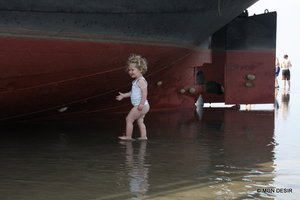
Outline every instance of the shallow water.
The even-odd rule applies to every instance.
[[[198,199],[300,199],[300,186],[299,137],[297,127],[299,127],[299,108],[300,90],[295,89],[288,95],[281,89],[277,95],[278,104],[275,109],[257,110],[233,110],[229,108],[207,108],[198,113],[193,110],[186,110],[166,112],[155,112],[149,113],[146,119],[149,141],[122,142],[116,139],[124,130],[124,115],[113,115],[105,118],[97,116],[87,119],[77,119],[77,121],[44,123],[34,122],[7,127],[1,127],[0,153],[0,200],[64,200],[68,199],[77,200],[97,200],[150,199],[157,200]],[[138,138],[138,132],[136,128],[133,135]]]

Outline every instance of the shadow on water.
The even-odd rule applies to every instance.
[[[150,112],[146,119],[149,141],[122,142],[117,140],[117,136],[123,132],[125,115],[111,115],[104,118],[96,117],[88,119],[78,119],[75,123],[66,121],[47,123],[36,122],[21,124],[15,127],[1,127],[0,186],[0,199],[31,199],[65,199],[106,199],[110,200],[119,199],[238,199],[247,198],[251,199],[265,197],[272,198],[271,194],[257,193],[257,188],[271,188],[274,176],[274,138],[274,111],[241,111],[222,108],[205,108],[201,114],[197,113],[193,110],[186,110],[163,112]],[[134,136],[138,137],[137,127],[134,131]]]

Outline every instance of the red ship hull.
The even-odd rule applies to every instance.
[[[243,103],[247,104],[264,103],[272,103],[274,99],[274,70],[276,31],[276,16],[271,13],[265,17],[239,17],[228,23],[233,17],[237,15],[238,11],[230,12],[225,18],[220,18],[221,12],[213,12],[205,13],[200,2],[198,10],[194,11],[189,8],[185,11],[175,10],[165,11],[163,7],[161,13],[156,13],[155,9],[149,12],[144,10],[138,12],[124,11],[109,12],[95,11],[90,7],[84,12],[80,9],[73,12],[68,10],[62,11],[55,7],[46,10],[37,3],[35,10],[23,4],[24,8],[17,11],[12,3],[8,3],[7,8],[1,10],[3,23],[0,27],[0,64],[2,72],[0,78],[0,120],[13,119],[22,117],[46,115],[74,116],[80,114],[90,115],[96,113],[129,111],[130,105],[129,99],[119,102],[114,99],[119,92],[126,92],[130,90],[131,84],[131,79],[125,71],[125,64],[130,53],[140,54],[148,60],[149,68],[146,78],[149,83],[149,92],[148,99],[151,105],[151,110],[173,109],[193,107],[200,94],[206,102],[223,102],[233,104]],[[208,15],[215,16],[212,28],[200,17]],[[214,82],[219,87],[219,91],[210,91],[209,82]],[[153,20],[164,20],[165,30]],[[175,21],[174,18],[188,19],[189,24]],[[250,3],[246,0],[240,5],[239,11]],[[230,9],[236,3],[230,2],[225,9]],[[198,72],[202,72],[206,76],[199,80]],[[152,23],[142,26],[135,25],[147,21]],[[122,20],[135,27],[126,26],[122,24]],[[176,24],[182,26],[180,30],[173,29]],[[207,31],[201,31],[202,24],[207,27]],[[41,23],[48,19],[50,25],[45,25]],[[255,79],[247,80],[247,75],[252,75]],[[221,7],[212,3],[216,11]],[[106,24],[104,20],[111,20],[112,24]],[[54,32],[55,28],[60,28],[61,32]],[[28,20],[23,20],[24,15],[29,16]],[[77,21],[78,16],[82,16],[82,21]],[[56,20],[50,20],[49,16],[53,16]],[[253,29],[262,26],[266,29]],[[198,19],[192,18],[193,13]],[[90,23],[81,25],[85,21]],[[20,29],[18,25],[26,27]],[[141,15],[145,18],[136,18]],[[97,19],[93,21],[95,15]]]
[[[114,97],[120,92],[130,91],[131,81],[125,70],[125,65],[128,55],[135,53],[145,56],[149,62],[149,70],[146,76],[149,83],[149,99],[152,109],[165,109],[193,107],[198,96],[204,89],[195,82],[195,68],[212,59],[212,52],[205,50],[193,50],[186,48],[153,45],[122,44],[80,41],[71,41],[44,39],[20,38],[1,38],[0,52],[6,52],[6,57],[1,59],[1,64],[3,71],[1,81],[1,97],[0,101],[1,109],[1,119],[19,117],[51,110],[55,110],[65,107],[70,111],[78,113],[87,113],[129,110],[130,101],[117,102]],[[255,57],[270,60],[275,52],[256,52],[247,52],[245,57],[251,59]],[[214,80],[224,84],[223,72],[218,73],[208,72],[207,77],[212,76]],[[224,95],[208,95],[207,102],[224,102]],[[196,93],[189,93],[190,88],[196,88]],[[239,57],[243,52],[235,52],[235,57]],[[259,101],[265,100],[268,104],[269,97]],[[220,58],[224,53],[219,53]],[[219,65],[224,67],[224,62]],[[268,84],[272,87],[273,82]]]
[[[183,48],[152,45],[125,44],[79,41],[71,41],[44,39],[20,38],[1,38],[1,43],[0,52],[5,52],[6,56],[1,60],[1,64],[3,71],[0,82],[1,87],[0,91],[1,95],[0,103],[2,112],[0,114],[2,118],[26,115],[48,110],[57,109],[67,106],[71,110],[76,107],[75,110],[87,112],[119,110],[120,107],[127,106],[114,100],[119,91],[129,91],[131,81],[128,75],[125,71],[125,64],[128,56],[132,53],[140,54],[146,57],[149,62],[149,71],[146,78],[149,79],[149,100],[153,108],[186,106],[190,106],[194,100],[185,95],[179,95],[180,88],[192,87],[190,79],[193,78],[193,66],[197,66],[203,62],[198,55],[202,55],[202,51],[196,52]],[[161,80],[161,85],[157,84]]]

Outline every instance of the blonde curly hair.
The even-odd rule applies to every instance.
[[[141,55],[132,54],[128,57],[127,64],[127,71],[128,69],[129,64],[133,63],[136,64],[136,68],[140,70],[143,75],[147,72],[147,67],[148,69],[147,64],[148,64],[146,59],[141,56]]]

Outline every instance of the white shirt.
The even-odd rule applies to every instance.
[[[142,80],[143,80],[147,83],[144,77],[142,77],[137,79],[132,82],[131,97],[131,102],[133,106],[138,106],[140,104],[142,97],[142,93],[141,88],[137,85],[137,81]],[[148,105],[149,104],[147,100],[146,100],[144,104],[144,105]]]

